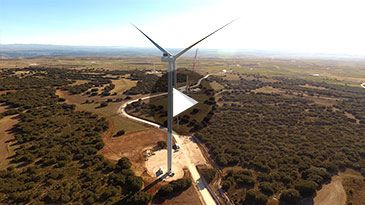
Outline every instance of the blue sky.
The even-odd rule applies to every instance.
[[[44,32],[52,34],[52,32],[77,31],[83,29],[88,29],[97,27],[101,28],[108,27],[112,28],[118,26],[124,25],[134,21],[148,22],[148,18],[152,16],[170,15],[185,11],[192,7],[202,6],[205,1],[176,1],[171,3],[161,0],[104,0],[37,0],[0,0],[0,24],[3,35],[8,36],[8,35],[25,36],[24,33],[31,34],[36,34]]]
[[[238,21],[203,42],[199,47],[235,49],[275,50],[313,53],[317,52],[326,53],[336,53],[365,55],[365,29],[363,25],[365,17],[365,4],[363,0],[243,0],[173,0],[167,1],[157,0],[32,0],[0,0],[0,44],[19,43],[50,44],[67,45],[93,45],[147,47],[153,46],[129,24],[134,23],[164,47],[185,47],[233,18],[240,17]]]

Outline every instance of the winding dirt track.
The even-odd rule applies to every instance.
[[[210,192],[208,190],[207,185],[200,175],[196,167],[197,164],[193,163],[197,160],[191,159],[190,154],[191,150],[189,150],[189,147],[184,145],[184,143],[182,143],[184,136],[181,136],[174,132],[173,136],[175,140],[180,146],[180,152],[182,152],[187,163],[186,166],[190,172],[193,179],[194,183],[198,189],[199,192],[201,197],[206,205],[210,205],[217,204],[214,199]],[[130,104],[139,100],[144,100],[159,96],[165,95],[168,93],[160,93],[162,94],[158,94],[137,99],[131,100],[125,103],[120,107],[118,112],[128,118],[139,122],[147,124],[151,126],[159,128],[165,131],[166,131],[166,128],[162,127],[159,125],[155,123],[136,117],[128,114],[125,110],[125,109],[129,103]],[[196,85],[195,85],[191,87],[195,87],[199,86],[202,81],[210,76],[210,73],[199,80]],[[183,91],[184,86],[178,89]],[[200,149],[197,151],[201,152]],[[196,143],[192,141],[191,143]]]

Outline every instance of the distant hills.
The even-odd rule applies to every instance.
[[[51,45],[29,44],[2,44],[0,47],[0,58],[18,58],[22,57],[26,58],[35,57],[54,57],[61,56],[84,57],[113,57],[128,56],[159,55],[158,51],[152,49],[146,48],[130,48],[116,47],[82,46],[73,46]]]
[[[0,59],[23,58],[46,57],[127,57],[160,56],[160,52],[154,48],[119,47],[107,46],[72,46],[56,45],[34,44],[0,44]],[[303,53],[291,53],[279,51],[270,51],[248,50],[240,49],[242,50],[208,49],[199,49],[199,57],[254,57],[289,58],[306,58],[343,59],[365,59],[365,56],[358,56],[342,54]],[[184,56],[188,57],[192,57],[195,51],[193,49]],[[172,53],[177,53],[180,49],[167,49]]]

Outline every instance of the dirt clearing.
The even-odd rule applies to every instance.
[[[342,180],[341,176],[337,175],[333,176],[331,181],[329,184],[323,185],[322,189],[318,191],[316,196],[314,199],[314,204],[319,205],[345,205],[347,199],[345,190],[342,184]]]
[[[116,85],[115,86],[115,88],[109,93],[114,93],[121,94],[125,92],[127,90],[135,86],[136,86],[137,82],[138,81],[135,81],[127,79],[120,79],[118,80],[112,80],[112,84]]]
[[[264,93],[269,94],[273,93],[278,94],[282,94],[286,92],[282,90],[277,88],[274,88],[270,86],[264,86],[266,87],[262,87],[254,90],[255,93]]]
[[[144,165],[145,159],[143,155],[143,151],[149,148],[156,146],[158,141],[166,141],[166,133],[163,132],[156,128],[149,128],[142,131],[135,132],[117,137],[103,136],[103,140],[105,144],[103,148],[100,152],[108,159],[114,161],[118,160],[123,156],[128,157],[132,161],[133,165],[133,169],[137,175],[141,175],[145,170]]]
[[[2,90],[1,92],[0,90],[0,95],[8,93],[13,93],[17,91],[15,90]]]
[[[165,149],[154,152],[154,155],[150,156],[148,159],[145,163],[147,169],[147,173],[151,176],[153,177],[157,177],[156,172],[160,169],[158,168],[162,168],[164,174],[167,170],[167,151],[168,150]],[[172,162],[173,171],[175,175],[172,177],[168,177],[167,176],[166,181],[171,181],[179,179],[183,177],[184,173],[183,168],[187,167],[186,166],[186,161],[184,155],[181,151],[177,151],[179,152],[173,152],[173,157]]]
[[[168,177],[165,181],[170,181],[178,179],[184,177],[184,170],[187,166],[191,166],[202,165],[207,163],[204,157],[199,149],[198,145],[192,141],[190,136],[180,136],[174,138],[178,141],[176,143],[182,148],[178,151],[173,153],[173,158],[172,162],[173,172],[176,174],[172,177]],[[156,171],[161,167],[165,174],[167,170],[167,151],[168,150],[165,149],[154,152],[154,155],[150,156],[145,163],[147,169],[147,173],[152,177],[156,177]]]
[[[74,86],[84,84],[90,82],[87,80],[77,80],[73,83],[69,85],[72,86]]]
[[[13,150],[10,146],[11,142],[8,141],[14,139],[13,135],[12,135],[9,130],[19,121],[15,118],[16,116],[17,115],[13,115],[11,116],[7,116],[1,119],[0,120],[0,168],[4,168],[8,165],[8,161],[10,160],[6,159],[13,154]]]
[[[0,105],[0,114],[6,111],[7,107],[5,106]]]

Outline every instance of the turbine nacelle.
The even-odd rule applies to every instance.
[[[164,62],[172,62],[176,60],[175,56],[170,55],[172,54],[167,53],[163,53],[162,58],[161,56],[161,61]]]

